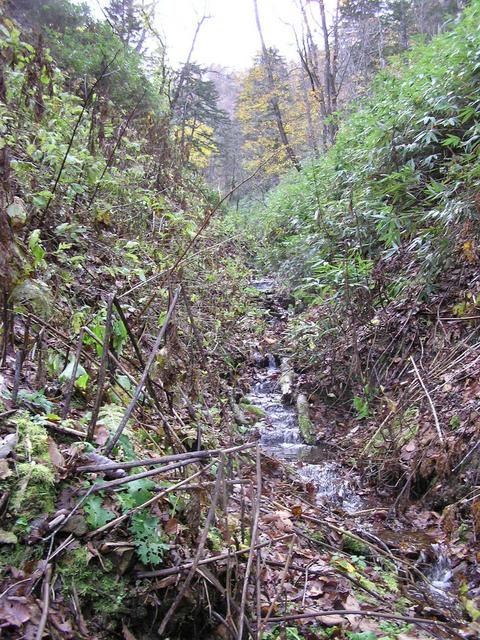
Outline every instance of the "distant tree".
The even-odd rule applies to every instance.
[[[236,112],[236,116],[242,128],[244,161],[246,171],[255,170],[261,162],[266,164],[262,171],[264,189],[275,183],[279,175],[287,169],[292,163],[278,127],[277,112],[279,108],[282,113],[282,123],[286,134],[289,138],[293,133],[293,129],[285,117],[291,106],[292,100],[286,62],[275,49],[268,50],[269,68],[264,64],[265,56],[260,53],[256,58],[254,64],[245,77],[243,81]]]
[[[218,126],[226,121],[226,114],[218,106],[219,95],[214,83],[210,80],[204,77],[204,69],[196,64],[191,63],[182,69],[184,79],[174,107],[172,121],[176,128],[176,137],[181,158],[186,161],[192,161],[199,166],[206,166],[208,157],[218,149],[215,141],[215,132]]]
[[[143,0],[110,0],[104,11],[112,27],[124,44],[132,47],[139,53],[143,48],[147,32],[147,18],[150,19],[154,9],[154,3]]]

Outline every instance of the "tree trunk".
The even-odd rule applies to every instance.
[[[256,22],[261,44],[263,61],[265,66],[269,87],[272,93],[272,97],[270,101],[279,133],[281,141],[286,150],[289,160],[299,173],[302,169],[301,165],[288,139],[281,112],[278,100],[274,94],[275,86],[273,71],[271,63],[270,55],[266,47],[260,21],[258,7],[258,0],[253,0],[254,4]]]

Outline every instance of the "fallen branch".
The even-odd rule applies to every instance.
[[[100,491],[109,490],[136,480],[150,477],[178,469],[190,464],[197,463],[201,461],[199,458],[194,458],[183,461],[173,464],[143,472],[120,478],[107,482],[93,486],[92,493],[95,493]]]
[[[133,397],[115,433],[105,448],[105,455],[109,455],[118,441],[126,426],[141,394],[143,388],[149,375],[150,370],[153,364],[162,341],[165,335],[172,317],[181,292],[181,287],[178,287],[168,310],[165,320],[152,348],[149,358],[145,367],[141,378],[137,386]]]
[[[40,621],[37,629],[36,640],[42,640],[48,618],[50,599],[50,583],[52,572],[52,566],[48,565],[43,583],[42,590],[43,601],[42,604],[42,612]]]
[[[188,562],[178,566],[160,570],[139,572],[135,574],[135,577],[140,578],[162,578],[178,574],[192,567],[193,562]],[[213,563],[219,561],[227,560],[236,556],[247,554],[251,552],[252,546],[233,552],[231,551],[204,559],[199,561],[198,566]],[[284,540],[287,538],[291,537],[291,534],[286,534],[279,537],[253,546],[253,550],[257,550]]]
[[[89,465],[79,466],[76,470],[77,473],[83,473],[94,472],[96,473],[118,469],[129,469],[140,466],[151,466],[174,461],[185,460],[192,458],[205,458],[222,453],[226,455],[233,453],[237,453],[254,447],[257,443],[245,443],[245,444],[225,449],[215,449],[182,453],[152,458],[139,459],[139,460],[120,463],[114,462],[97,465]]]
[[[411,361],[417,378],[422,388],[426,395],[431,408],[440,442],[444,446],[444,438],[441,429],[437,413],[431,397],[421,377],[418,369],[414,360],[413,356],[409,356]]]

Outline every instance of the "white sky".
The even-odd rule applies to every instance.
[[[175,65],[184,61],[188,53],[197,21],[205,13],[212,17],[203,25],[197,41],[194,57],[194,61],[204,65],[214,64],[240,69],[249,67],[253,57],[260,49],[259,38],[256,28],[253,5],[253,0],[157,0],[156,25],[165,35],[169,60]],[[300,16],[295,0],[258,0],[262,25],[267,46],[275,46],[287,57],[295,57],[294,37],[291,24],[299,26]],[[100,15],[97,7],[106,5],[108,0],[86,0],[96,15]],[[318,16],[318,4],[312,3],[313,10]],[[333,0],[327,0],[326,4],[333,5]]]

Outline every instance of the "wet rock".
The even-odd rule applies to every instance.
[[[310,408],[307,396],[304,394],[299,394],[297,398],[297,406],[298,420],[300,432],[305,443],[312,445],[315,444],[314,426],[310,418]]]

